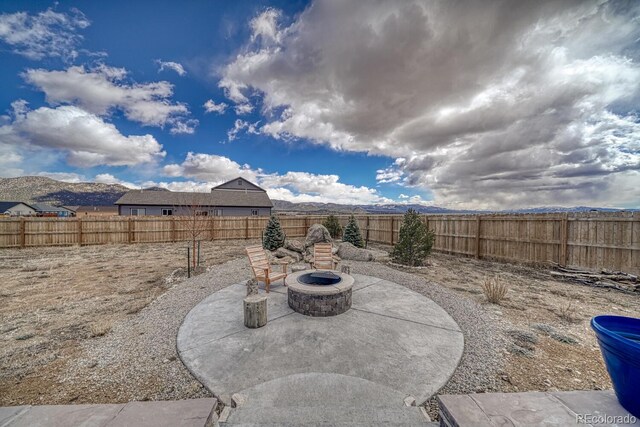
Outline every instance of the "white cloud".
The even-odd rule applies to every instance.
[[[327,203],[350,204],[389,203],[393,201],[379,195],[376,190],[363,186],[357,186],[341,183],[338,175],[322,175],[305,172],[288,172],[283,175],[276,174],[262,175],[259,181],[260,185],[265,188],[272,198],[296,202],[318,202]]]
[[[158,59],[154,62],[159,66],[158,72],[161,72],[165,70],[172,70],[178,74],[178,75],[182,76],[186,75],[186,71],[183,66],[179,63],[171,61],[163,61]]]
[[[403,175],[402,171],[392,167],[388,168],[382,169],[376,171],[376,181],[379,183],[397,183],[401,180]]]
[[[133,183],[121,180],[117,178],[111,174],[107,173],[95,175],[94,182],[106,184],[119,184],[129,188],[136,189],[140,188],[140,186]]]
[[[193,128],[198,122],[188,119],[189,109],[185,104],[171,102],[170,99],[173,94],[173,85],[165,81],[141,84],[124,82],[128,72],[123,68],[110,67],[105,65],[100,65],[89,70],[82,66],[73,66],[61,71],[38,69],[28,69],[23,75],[24,79],[44,92],[48,103],[53,105],[72,104],[99,116],[105,116],[115,109],[120,109],[128,119],[149,126],[171,126],[171,133],[193,133]]]
[[[182,164],[168,164],[163,169],[163,173],[168,177],[193,179],[197,181],[181,181],[172,183],[174,188],[209,188],[237,177],[241,176],[259,185],[266,190],[270,196],[275,199],[297,202],[311,202],[353,204],[386,203],[393,201],[378,194],[377,190],[362,186],[356,186],[340,182],[339,176],[333,175],[314,174],[306,172],[288,172],[282,175],[277,173],[267,174],[259,169],[253,169],[248,164],[242,165],[226,157],[217,155],[189,152]],[[170,188],[166,182],[159,185],[165,188]]]
[[[72,106],[62,106],[55,108],[42,107],[35,110],[27,110],[24,104],[17,103],[18,109],[14,110],[13,121],[0,127],[0,147],[13,147],[17,149],[44,148],[64,153],[69,164],[81,167],[89,167],[99,165],[119,166],[155,162],[166,155],[161,146],[152,135],[122,135],[113,124],[104,121],[96,115]]]
[[[251,104],[247,103],[243,103],[245,104],[239,104],[234,107],[235,113],[239,115],[243,115],[248,114],[252,112],[254,108]]]
[[[227,132],[228,141],[232,141],[238,138],[238,136],[241,132],[245,132],[248,134],[259,134],[259,130],[258,130],[257,126],[259,122],[251,123],[243,120],[237,119],[234,123],[234,127]]]
[[[211,113],[224,114],[225,111],[228,106],[226,103],[222,102],[218,104],[216,104],[212,99],[208,99],[203,106],[205,110],[205,113]]]
[[[18,12],[11,14],[0,14],[0,40],[11,47],[12,51],[33,60],[38,60],[48,57],[60,57],[66,60],[72,60],[78,56],[77,48],[82,38],[76,31],[86,28],[90,25],[90,21],[78,9],[71,9],[69,14],[57,12],[50,8],[35,15],[31,15],[26,12]]]
[[[71,183],[75,183],[86,182],[85,176],[76,173],[68,172],[40,172],[36,175],[49,178],[59,181]]]
[[[626,196],[611,186],[622,183],[629,188],[640,187],[639,122],[633,111],[640,96],[640,71],[637,41],[640,37],[640,4],[635,3],[622,7],[611,1],[589,1],[570,3],[526,2],[458,5],[454,2],[400,1],[367,3],[315,1],[288,26],[279,26],[280,13],[261,14],[251,22],[251,40],[223,70],[219,85],[235,105],[249,104],[249,97],[260,97],[267,122],[255,131],[291,141],[300,138],[342,150],[381,154],[402,160],[378,173],[379,183],[400,183],[433,192],[436,204],[478,208],[516,207],[529,205],[626,203]]]
[[[193,178],[211,183],[221,183],[237,177],[242,176],[251,181],[255,181],[257,172],[253,170],[247,165],[241,165],[234,161],[226,157],[217,155],[189,152],[184,161],[180,164],[171,164],[167,165],[162,169],[165,175],[173,177],[180,177]]]
[[[278,42],[280,38],[280,33],[278,29],[278,21],[283,13],[280,10],[272,8],[268,8],[250,21],[250,26],[252,31],[251,38],[254,41],[261,37],[263,42]]]

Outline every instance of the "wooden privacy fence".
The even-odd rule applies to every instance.
[[[512,262],[543,263],[551,261],[578,268],[619,270],[634,274],[640,274],[640,213],[622,212],[610,213],[590,212],[571,214],[466,215],[423,215],[422,219],[436,235],[434,251]],[[12,218],[0,219],[0,248],[127,243],[173,242],[189,240],[195,234],[199,240],[252,239],[260,238],[268,217],[204,217],[194,220],[188,217],[114,217],[85,218]],[[393,244],[397,242],[402,215],[356,215],[364,238],[370,242]],[[293,238],[303,237],[310,225],[324,221],[326,216],[317,215],[283,216],[279,219],[287,236]],[[346,225],[348,217],[342,214],[339,218],[342,225]]]

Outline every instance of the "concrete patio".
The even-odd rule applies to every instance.
[[[417,425],[428,420],[417,407],[445,384],[454,371],[462,355],[464,346],[463,334],[453,319],[433,301],[400,285],[373,277],[355,274],[352,308],[344,314],[321,318],[304,316],[291,310],[287,303],[287,289],[281,284],[272,285],[272,291],[268,296],[268,324],[261,329],[246,329],[243,324],[242,301],[246,293],[245,284],[236,284],[210,295],[188,314],[178,333],[177,346],[181,358],[190,371],[213,393],[230,404],[232,394],[237,407],[228,416],[229,425],[275,424],[323,421],[332,423],[377,421],[392,424]]]

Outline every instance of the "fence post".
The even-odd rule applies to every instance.
[[[392,216],[391,221],[391,244],[393,247],[394,243],[394,239],[395,221],[395,216]]]
[[[77,219],[77,225],[78,245],[81,246],[82,246],[83,242],[83,234],[82,223],[82,219],[83,218],[79,217]]]
[[[245,220],[245,239],[248,240],[249,238],[249,217],[246,217]]]
[[[176,228],[175,217],[172,216],[171,221],[171,240],[172,242],[176,242]]]
[[[127,243],[131,244],[133,241],[133,221],[131,217],[128,217],[128,234]]]
[[[476,219],[476,229],[475,254],[475,258],[478,259],[480,258],[480,242],[481,234],[480,235],[481,228],[481,216],[477,214]]]
[[[560,235],[560,243],[559,264],[562,266],[566,266],[568,253],[568,213],[564,213],[561,220]]]
[[[365,248],[368,248],[369,236],[370,218],[368,214],[366,217],[366,233]]]
[[[21,217],[20,220],[19,224],[20,242],[20,247],[23,248],[26,246],[26,234],[25,230],[26,226],[26,219]]]
[[[210,231],[210,235],[211,241],[214,241],[215,239],[214,222],[214,217],[211,217],[211,221],[210,219],[211,224]]]

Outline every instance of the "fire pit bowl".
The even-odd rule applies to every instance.
[[[353,277],[347,274],[335,271],[323,270],[303,271],[290,274],[285,280],[288,290],[288,304],[295,311],[302,314],[315,317],[321,317],[334,316],[345,312],[351,307],[352,297]]]

